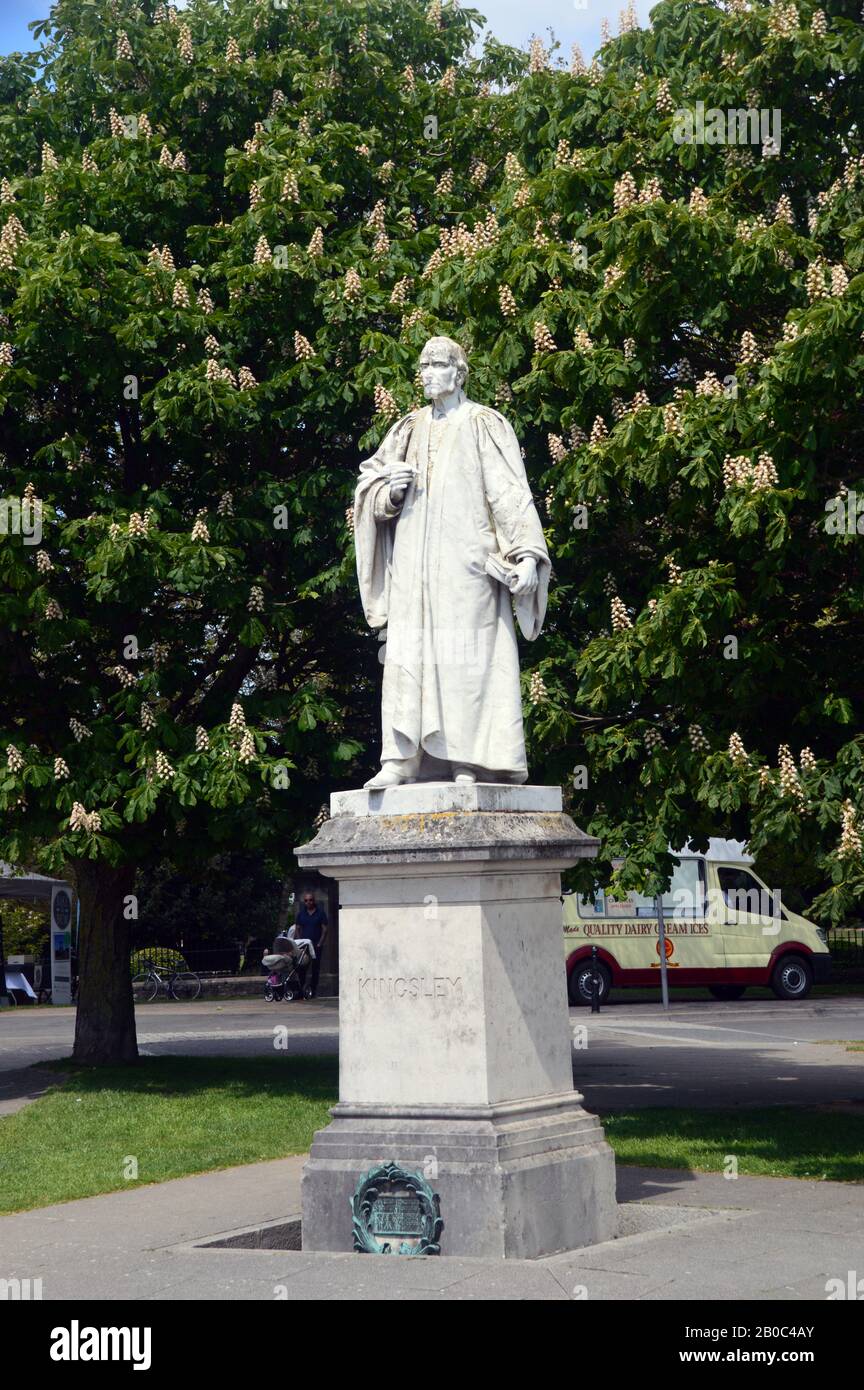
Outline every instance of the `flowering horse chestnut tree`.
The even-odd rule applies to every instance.
[[[492,244],[458,247],[432,270],[422,302],[446,307],[447,331],[472,341],[485,399],[502,401],[521,437],[536,488],[545,493],[554,576],[550,619],[526,672],[532,776],[570,787],[573,814],[602,841],[601,859],[583,866],[587,880],[621,860],[616,884],[656,892],[669,877],[668,847],[714,834],[746,836],[763,860],[795,869],[823,921],[840,921],[864,892],[860,818],[864,804],[862,534],[864,530],[864,142],[864,27],[857,3],[669,3],[656,5],[647,31],[629,13],[589,67],[577,50],[568,65],[535,40],[523,78],[503,97],[511,143],[489,199],[497,224]]]
[[[476,62],[468,53],[476,25],[470,13],[415,4],[195,0],[182,10],[147,0],[58,0],[37,32],[39,59],[14,55],[0,64],[0,484],[4,505],[0,535],[0,858],[74,876],[81,902],[80,984],[75,1057],[94,1064],[136,1057],[129,959],[137,867],[170,858],[181,869],[226,848],[264,851],[284,861],[311,829],[331,786],[358,778],[362,756],[374,762],[376,658],[353,592],[349,511],[360,439],[393,408],[381,376],[423,329],[412,316],[414,276],[433,248],[440,185],[480,204],[485,195],[468,162],[492,157],[497,133],[479,117],[482,83],[508,76],[513,59],[493,47]]]

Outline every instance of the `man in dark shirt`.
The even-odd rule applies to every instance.
[[[315,960],[311,964],[311,977],[310,986],[311,996],[315,997],[317,992],[323,946],[327,936],[328,924],[326,912],[317,905],[313,892],[305,892],[296,921],[294,935],[297,940],[306,938],[311,941],[315,951]],[[309,966],[302,968],[304,991],[310,970]]]

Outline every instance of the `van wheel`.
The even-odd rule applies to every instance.
[[[590,1006],[593,998],[593,968],[590,960],[582,960],[574,967],[569,976],[568,991],[570,1003],[574,1006]],[[597,967],[599,978],[599,1001],[601,1005],[606,1002],[611,988],[612,980],[610,969],[602,962],[598,962]]]
[[[774,969],[771,979],[771,988],[778,998],[788,1000],[804,999],[809,995],[813,982],[813,971],[806,959],[798,956],[788,955],[782,957]]]
[[[736,1000],[741,998],[745,994],[746,986],[732,985],[716,985],[714,986],[709,986],[709,992],[716,1000]]]

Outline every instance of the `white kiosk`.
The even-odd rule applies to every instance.
[[[16,870],[13,866],[0,861],[0,913],[6,900],[25,900],[50,901],[50,948],[52,1003],[69,1005],[72,1001],[72,957],[75,898],[74,888],[69,883],[43,875]]]

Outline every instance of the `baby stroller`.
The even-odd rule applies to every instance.
[[[305,969],[316,956],[311,941],[305,939],[297,940],[290,936],[278,938],[274,946],[274,952],[262,956],[262,964],[268,972],[264,996],[267,1002],[279,1001],[288,1002],[300,997],[311,998],[312,992],[310,986],[304,989],[302,981],[305,977]]]

